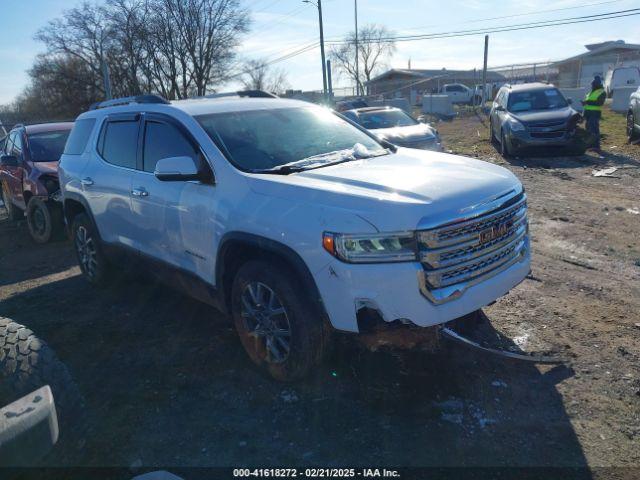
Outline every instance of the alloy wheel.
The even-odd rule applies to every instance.
[[[264,356],[264,360],[270,363],[281,363],[287,360],[290,352],[291,330],[286,310],[278,297],[270,287],[260,282],[250,282],[244,289],[241,296],[241,315],[249,336],[254,338],[260,345]]]
[[[36,208],[33,214],[33,229],[35,234],[39,236],[44,235],[46,231],[47,222],[45,214],[41,208]]]
[[[79,226],[76,232],[75,244],[79,259],[80,265],[85,274],[90,278],[95,278],[97,267],[97,255],[95,243],[88,231],[84,226]]]

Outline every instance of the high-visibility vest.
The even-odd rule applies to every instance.
[[[585,102],[593,101],[593,102],[597,101],[600,96],[605,91],[601,88],[592,91],[585,96]],[[584,110],[598,111],[602,111],[602,105],[591,105],[587,103],[584,106]]]

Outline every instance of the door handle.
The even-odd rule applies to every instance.
[[[145,197],[149,196],[149,192],[145,189],[142,187],[137,187],[139,188],[134,188],[131,192],[132,195],[134,196],[141,197]]]
[[[86,177],[82,179],[80,183],[84,186],[91,186],[95,183],[94,182],[90,177]]]

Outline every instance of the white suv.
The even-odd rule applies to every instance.
[[[363,333],[378,324],[410,328],[435,327],[488,305],[522,281],[531,270],[525,193],[519,180],[505,168],[473,159],[441,153],[399,148],[384,142],[330,110],[303,102],[276,98],[260,92],[241,92],[235,95],[170,102],[152,95],[105,102],[78,117],[60,162],[60,178],[66,221],[70,228],[82,272],[91,283],[103,284],[115,270],[145,262],[149,272],[232,315],[243,344],[252,359],[277,379],[290,380],[303,376],[321,360],[332,330]]]

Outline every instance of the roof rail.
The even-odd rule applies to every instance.
[[[109,107],[133,104],[167,104],[171,103],[161,96],[153,94],[147,94],[143,95],[133,96],[113,99],[95,103],[89,108],[92,110]]]
[[[235,97],[262,98],[278,98],[277,96],[271,93],[261,90],[245,90],[241,91],[229,92],[225,92],[210,94],[205,96],[205,98],[216,98],[231,97]]]

